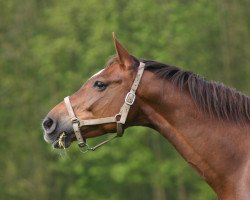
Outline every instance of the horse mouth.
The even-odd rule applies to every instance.
[[[75,138],[74,134],[72,134],[67,132],[63,132],[61,133],[60,133],[56,139],[52,144],[53,148],[59,149],[63,149],[68,148],[75,139]]]

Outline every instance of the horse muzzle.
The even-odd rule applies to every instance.
[[[69,124],[65,122],[61,122],[61,123],[52,117],[50,116],[46,116],[42,123],[42,127],[44,131],[44,139],[47,143],[52,144],[53,147],[56,148],[65,148],[69,147],[71,143],[75,138],[74,134],[73,133],[72,135],[73,131],[70,125],[71,124]]]

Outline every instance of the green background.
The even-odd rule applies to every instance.
[[[20,1],[8,0],[0,0],[0,128],[0,199],[62,199],[115,200],[139,199],[148,200],[214,200],[215,195],[209,187],[161,135],[145,128],[129,128],[122,139],[116,140],[94,153],[80,154],[75,144],[66,152],[53,150],[51,146],[44,142],[40,123],[47,112],[65,97],[75,91],[94,73],[101,69],[109,57],[115,53],[111,33],[114,31],[119,39],[131,53],[138,57],[148,58],[179,66],[184,69],[190,70],[207,78],[219,81],[250,95],[250,11],[250,1],[246,0],[121,0],[71,0],[24,0]]]

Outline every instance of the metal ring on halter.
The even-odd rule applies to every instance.
[[[88,144],[86,144],[85,148],[86,146],[86,150],[82,150],[83,147],[79,148],[81,153],[83,153],[83,154],[88,152],[89,151],[95,151],[95,148],[91,147],[90,148]]]
[[[81,153],[83,153],[83,154],[88,152],[88,151],[92,149],[92,147],[91,149],[87,143],[83,143],[86,145],[84,146],[79,148]],[[86,148],[86,150],[82,150],[85,146]]]
[[[74,123],[78,123],[79,126],[79,121],[77,117],[76,118],[75,116],[71,118],[71,122]]]

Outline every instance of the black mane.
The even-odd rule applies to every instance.
[[[145,69],[150,71],[154,73],[158,76],[172,81],[176,86],[182,90],[185,86],[187,88],[193,100],[202,110],[219,118],[220,119],[228,120],[232,120],[238,122],[250,122],[250,98],[242,93],[226,86],[220,83],[213,81],[208,81],[201,77],[191,72],[185,71],[178,68],[174,66],[163,64],[155,61],[147,60],[140,60],[145,63]]]
[[[198,75],[188,71],[183,70],[175,66],[165,64],[150,60],[140,59],[140,63],[141,62],[145,63],[145,69],[154,73],[159,77],[169,80],[179,88],[180,90],[187,89],[196,105],[204,111],[220,119],[234,121],[238,123],[242,123],[250,122],[250,98],[242,93],[232,88],[226,86],[219,82],[211,81],[206,80]],[[109,59],[106,65],[106,67],[118,61],[118,57],[114,56]],[[137,66],[139,65],[139,61],[135,57],[134,58]]]

